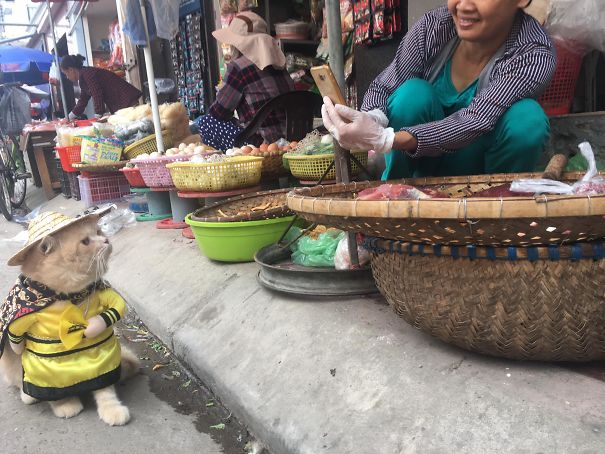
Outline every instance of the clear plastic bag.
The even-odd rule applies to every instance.
[[[593,150],[588,142],[582,142],[578,146],[582,155],[586,160],[588,164],[588,170],[584,176],[577,182],[571,185],[558,181],[546,179],[522,179],[513,181],[511,185],[510,190],[514,192],[519,192],[547,194],[583,194],[592,195],[605,193],[605,181],[602,177],[598,176],[597,166]]]
[[[0,125],[5,133],[11,135],[16,135],[21,133],[25,125],[31,122],[31,102],[28,94],[17,87],[10,87],[4,87],[4,92],[0,100]]]
[[[98,224],[99,227],[105,236],[109,237],[114,235],[125,227],[132,227],[136,225],[136,217],[133,211],[124,207],[123,209],[112,210],[111,212],[99,219]]]
[[[334,262],[336,270],[348,270],[353,269],[350,258],[348,241],[348,237],[345,235],[340,241],[335,252]],[[363,267],[370,262],[370,255],[367,250],[358,244],[357,247],[359,266]]]
[[[168,40],[172,40],[178,31],[179,27],[179,7],[181,2],[179,2],[172,0],[148,0],[152,7],[156,31],[158,37]]]
[[[566,41],[573,42],[605,53],[605,9],[603,6],[603,0],[550,0],[550,4],[545,27],[551,36],[561,38]]]

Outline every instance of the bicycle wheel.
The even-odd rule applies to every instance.
[[[11,203],[12,207],[17,208],[21,206],[25,200],[27,185],[27,174],[24,161],[20,151],[16,143],[15,139],[11,139],[11,152],[10,159],[12,174]]]
[[[4,141],[0,139],[0,210],[5,218],[10,221],[12,218],[12,208],[10,188],[12,181],[11,172],[8,167],[6,159],[8,155]]]

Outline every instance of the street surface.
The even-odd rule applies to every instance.
[[[79,415],[67,420],[56,418],[46,402],[26,407],[21,401],[18,390],[7,387],[0,381],[0,407],[2,411],[0,433],[3,442],[1,451],[7,453],[57,454],[71,451],[86,452],[97,454],[112,453],[147,454],[167,452],[206,454],[217,453],[236,454],[253,451],[254,442],[245,429],[197,380],[188,373],[172,355],[141,323],[135,315],[131,314],[118,324],[122,342],[137,353],[143,365],[141,375],[117,386],[119,396],[130,409],[131,419],[125,427],[109,427],[98,418],[92,397],[84,399],[85,410]],[[7,259],[17,247],[11,239],[24,230],[20,225],[8,222],[0,215],[0,288],[3,300],[16,278],[20,269],[6,266]],[[38,190],[27,189],[32,192],[28,198],[28,206],[35,207],[40,201]]]

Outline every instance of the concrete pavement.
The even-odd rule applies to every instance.
[[[604,382],[556,365],[513,362],[483,357],[454,348],[413,329],[396,316],[380,297],[314,300],[281,295],[261,288],[256,281],[256,264],[218,264],[201,256],[194,242],[181,238],[180,231],[158,230],[151,224],[138,224],[135,228],[124,230],[113,238],[114,253],[107,279],[124,295],[150,329],[169,346],[274,453],[425,453],[605,453],[605,389]],[[80,203],[57,198],[48,207],[63,206],[72,212],[82,208]]]

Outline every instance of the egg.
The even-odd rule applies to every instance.
[[[262,143],[259,148],[261,152],[264,152],[268,151],[268,148],[270,145],[266,143]]]
[[[186,148],[186,144],[182,143],[180,145],[179,143],[178,149],[182,151],[183,150]]]
[[[279,146],[275,143],[271,143],[267,148],[267,151],[272,152],[278,151],[279,150]]]
[[[149,154],[149,158],[156,158],[160,157],[160,155],[157,151],[155,152],[151,152],[153,153]]]
[[[172,149],[168,149],[166,152],[166,156],[173,156],[175,155],[175,151]]]
[[[205,151],[203,146],[197,145],[199,146],[195,146],[193,151],[194,151],[195,154],[200,154],[204,152]]]
[[[245,146],[241,147],[241,152],[244,154],[250,154],[252,150],[252,147],[248,146]]]
[[[290,141],[289,147],[293,149],[294,148],[298,145],[298,141],[292,141],[291,143]]]

